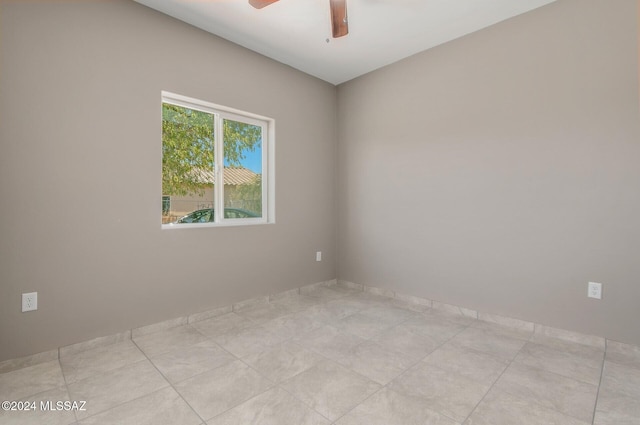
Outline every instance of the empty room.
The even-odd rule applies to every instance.
[[[640,425],[640,0],[0,0],[0,204],[3,215],[0,231],[0,424],[64,425],[245,425]]]

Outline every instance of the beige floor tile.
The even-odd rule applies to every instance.
[[[390,304],[396,307],[400,308],[419,313],[423,313],[429,310],[430,308],[428,305],[420,304],[409,301],[404,300],[395,298],[392,299]]]
[[[419,334],[402,324],[383,332],[372,338],[371,341],[375,342],[393,352],[403,355],[409,356],[412,360],[417,361],[423,358],[441,345],[441,342],[429,336]]]
[[[606,351],[606,359],[619,364],[640,369],[640,347],[630,345],[613,341],[608,341]]]
[[[597,353],[601,353],[604,357],[605,348],[597,345],[584,343],[578,339],[580,338],[574,336],[577,341],[550,336],[544,333],[534,333],[530,339],[529,342],[543,345],[560,350],[578,354],[582,352]],[[586,342],[591,342],[587,337]]]
[[[326,325],[308,333],[300,338],[294,339],[294,341],[303,347],[311,349],[326,357],[333,359],[338,359],[348,354],[350,349],[356,345],[364,341],[362,338],[345,333],[330,325]]]
[[[232,312],[205,320],[194,323],[191,325],[200,332],[205,335],[211,337],[215,337],[232,331],[236,331],[257,325],[253,321],[249,319]]]
[[[186,401],[203,419],[208,420],[248,400],[272,387],[274,384],[240,361],[235,361],[229,364],[198,375],[176,384],[175,389],[183,396]]]
[[[257,303],[259,304],[250,305],[238,309],[234,309],[234,313],[251,320],[258,324],[279,317],[293,313],[294,309],[287,306],[281,303],[280,304],[272,303]]]
[[[368,339],[398,324],[418,315],[414,312],[391,305],[376,306],[345,317],[335,325],[343,331],[363,338]]]
[[[23,399],[27,396],[33,395],[62,386],[65,384],[61,368],[58,360],[53,360],[13,371],[0,374],[0,401],[6,401],[19,400]]]
[[[524,340],[505,335],[503,332],[495,332],[495,330],[470,326],[451,339],[452,342],[471,349],[489,354],[504,360],[512,360],[517,355],[521,348],[525,345],[526,341]]]
[[[493,384],[508,366],[508,362],[484,353],[463,347],[451,342],[440,347],[423,359],[423,362],[474,380],[483,384]]]
[[[271,304],[282,307],[293,313],[301,311],[313,306],[320,304],[323,301],[316,298],[303,295],[292,295],[271,301]]]
[[[325,303],[326,305],[341,306],[352,311],[355,310],[359,311],[381,305],[385,305],[383,301],[389,300],[385,297],[381,297],[360,291],[356,291],[342,298],[334,300],[331,300]]]
[[[446,371],[434,366],[421,362],[387,385],[389,389],[409,397],[415,397],[421,399],[425,405],[434,411],[460,422],[464,421],[490,388],[490,383],[483,384],[460,375]]]
[[[634,397],[621,393],[609,391],[601,389],[598,398],[594,424],[619,425],[625,425],[629,424],[640,425],[640,398]]]
[[[319,323],[323,326],[328,324],[333,325],[341,320],[346,314],[342,315],[338,313],[334,314],[327,308],[327,304],[326,303],[306,309],[295,314],[297,317],[303,320],[307,323]],[[349,313],[350,315],[358,311],[354,311]]]
[[[312,307],[300,313],[307,317],[307,318],[327,324],[333,324],[348,316],[359,312],[365,307],[350,299],[339,299]]]
[[[59,356],[59,349],[54,349],[27,356],[0,361],[0,375],[9,372],[50,361],[58,360]]]
[[[589,425],[591,422],[585,422],[561,413],[551,409],[544,408],[534,403],[529,402],[504,392],[492,390],[479,405],[464,424],[465,425],[552,425]]]
[[[394,305],[406,305],[406,308],[416,311],[425,311],[431,308],[432,304],[432,300],[421,297],[395,292],[394,295]]]
[[[234,306],[230,305],[226,305],[228,306],[214,307],[213,309],[201,311],[190,315],[187,318],[187,323],[192,324],[203,321],[207,320],[227,314],[232,312]]]
[[[121,332],[80,342],[62,347],[59,348],[59,357],[61,358],[80,353],[80,352],[92,350],[97,348],[111,345],[131,340],[133,331],[129,330],[127,331]]]
[[[478,317],[478,312],[475,310],[455,305],[450,304],[435,300],[432,300],[432,311],[438,311],[444,314],[452,315],[456,315],[465,318],[472,319],[475,321]]]
[[[538,337],[554,339],[571,343],[576,343],[589,346],[604,351],[606,347],[606,342],[605,338],[592,335],[588,335],[543,325],[537,324],[534,325],[535,331],[534,335],[532,338],[532,342],[537,342]]]
[[[640,400],[640,369],[630,366],[620,364],[615,362],[605,361],[601,386],[601,390],[606,392],[619,393]]]
[[[145,360],[76,382],[67,386],[72,401],[86,401],[86,410],[76,414],[79,420],[109,409],[121,404],[143,396],[168,386],[169,384],[149,361]]]
[[[231,331],[213,338],[213,340],[230,353],[240,358],[247,357],[264,351],[274,345],[281,343],[287,336],[275,333],[262,326],[257,326]]]
[[[606,360],[604,367],[602,381],[599,392],[594,423],[596,425],[640,425],[640,369],[635,367],[632,361],[630,365],[627,361],[623,364]],[[618,358],[616,360],[629,360]],[[620,353],[624,355],[627,353]]]
[[[171,351],[200,343],[205,341],[208,338],[188,324],[166,330],[153,333],[134,338],[136,345],[149,357],[154,357]]]
[[[269,332],[277,336],[284,341],[292,338],[296,338],[320,327],[325,326],[325,322],[315,319],[311,316],[304,313],[306,312],[300,312],[285,316],[284,316],[268,321],[261,325],[265,329]]]
[[[168,387],[120,405],[101,413],[80,421],[78,425],[194,425],[201,424],[201,420],[174,389]]]
[[[184,348],[175,350],[151,359],[152,362],[158,369],[170,382],[175,383],[189,378],[204,372],[228,364],[237,359],[212,341],[204,341],[204,342]]]
[[[365,285],[364,287],[363,285],[363,292],[368,293],[386,298],[388,300],[392,300],[395,296],[395,292],[392,290],[384,288],[382,288],[374,286]]]
[[[451,320],[440,315],[430,314],[432,315],[422,315],[410,319],[403,323],[405,327],[413,332],[432,338],[440,342],[444,342],[450,339],[468,327],[468,325]]]
[[[593,425],[640,425],[640,419],[636,416],[629,416],[622,413],[618,412],[596,411],[594,419]]]
[[[387,305],[381,305],[372,307],[361,311],[361,314],[372,319],[376,319],[380,321],[380,323],[393,325],[398,324],[407,320],[422,316],[418,313],[408,309],[401,308],[392,304],[394,300],[391,300],[391,303]]]
[[[592,420],[598,387],[594,385],[589,384],[539,369],[516,363],[512,363],[495,385],[495,389],[504,391],[525,400],[530,403],[542,406],[590,423]]]
[[[143,336],[163,331],[166,331],[174,328],[183,326],[188,324],[189,316],[180,316],[160,322],[155,323],[135,328],[131,330],[131,338],[134,340]]]
[[[476,317],[470,317],[464,314],[460,311],[453,313],[445,309],[435,308],[431,308],[423,313],[424,316],[430,318],[438,318],[443,319],[457,323],[461,325],[468,326],[478,323]]]
[[[67,425],[74,424],[76,420],[74,413],[70,410],[55,410],[58,402],[70,401],[66,387],[62,386],[38,394],[25,397],[19,399],[20,401],[29,403],[29,410],[15,411],[10,411],[0,410],[0,423],[4,425]]]
[[[335,285],[329,286],[317,286],[310,288],[301,288],[301,295],[317,298],[327,301],[342,298],[362,291],[358,290]]]
[[[207,422],[208,425],[238,425],[242,424],[271,425],[330,425],[329,421],[280,388],[274,388],[253,398]]]
[[[343,367],[332,361],[326,360],[282,383],[282,388],[293,394],[307,405],[325,417],[333,421],[346,413],[369,396],[382,387],[370,380]]]
[[[324,357],[312,351],[306,349],[292,342],[287,342],[274,346],[265,351],[245,358],[244,361],[256,370],[266,377],[275,382],[281,382],[309,369],[318,363],[324,360]]]
[[[393,424],[402,425],[459,425],[459,423],[441,414],[429,409],[422,399],[415,397],[406,396],[392,391],[387,388],[383,388],[363,402],[350,412],[334,423],[337,425],[389,425]]]
[[[473,322],[471,326],[479,329],[483,329],[492,332],[493,334],[505,337],[519,339],[526,341],[530,340],[534,334],[533,328],[533,324],[529,322],[521,322],[524,324],[520,326],[520,321],[516,319],[502,318],[506,324],[501,323],[497,323],[493,321],[478,320]],[[516,322],[512,326],[506,325],[512,321]],[[495,316],[496,320],[498,318],[502,316]],[[491,315],[485,315],[489,317],[494,317]]]
[[[360,310],[376,306],[385,305],[389,305],[393,300],[393,298],[377,294],[367,291],[358,291],[342,299],[346,301],[351,301],[359,303],[360,307]]]
[[[67,383],[71,383],[134,363],[145,360],[145,356],[131,340],[127,340],[117,343],[98,347],[66,356],[60,357],[60,363]]]
[[[392,351],[372,341],[366,341],[349,349],[348,354],[338,359],[337,362],[346,367],[382,385],[385,385],[405,371],[415,363],[414,359],[407,355]]]
[[[528,342],[545,345],[561,350],[574,351],[581,352],[584,348],[588,351],[603,353],[605,352],[605,347],[595,344],[590,344],[591,340],[587,338],[586,341],[582,341],[577,337],[574,338],[577,340],[564,339],[542,333],[534,333]]]
[[[396,325],[395,321],[386,324],[384,320],[379,321],[364,312],[359,312],[346,317],[335,323],[334,326],[344,332],[365,339],[369,339],[382,332]]]
[[[595,385],[599,385],[602,368],[604,353],[590,347],[574,344],[559,348],[529,342],[524,346],[516,357],[515,361],[526,365],[543,369],[560,375],[578,380]]]

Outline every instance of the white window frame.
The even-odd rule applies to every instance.
[[[275,119],[255,114],[170,92],[161,91],[162,100],[161,105],[166,103],[214,115],[215,123],[214,127],[215,177],[215,182],[224,182],[224,154],[217,154],[224,151],[223,128],[222,124],[224,119],[237,121],[262,127],[262,217],[250,218],[224,218],[224,213],[220,214],[219,211],[224,211],[224,184],[214,184],[214,195],[215,221],[207,223],[178,223],[162,224],[162,229],[182,229],[253,225],[275,223]]]

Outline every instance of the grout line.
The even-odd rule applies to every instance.
[[[367,400],[383,390],[386,389],[394,391],[388,386],[394,381],[406,374],[412,369],[421,363],[434,352],[443,346],[454,338],[466,329],[471,325],[466,325],[459,331],[438,345],[432,350],[412,363],[398,375],[385,384],[381,386],[381,388],[357,404],[347,412],[335,420],[337,421],[351,412]],[[428,409],[433,412],[443,416],[455,422],[458,422],[456,420],[439,411],[434,410],[427,406]],[[393,326],[392,329],[412,319],[413,318],[408,318]],[[351,368],[347,368],[351,371],[360,375],[358,372],[354,371]],[[369,381],[376,382],[373,380],[363,375]],[[420,334],[416,334],[417,336],[426,337],[425,335]],[[371,340],[370,338],[357,345]],[[427,308],[427,310],[431,310],[431,308]],[[395,301],[395,298],[391,299]],[[419,313],[417,314],[425,313],[424,312]]]
[[[314,367],[315,365],[279,382],[273,380],[266,376],[249,364],[242,358],[234,356],[239,360],[255,371],[261,376],[274,383],[274,386],[255,396],[250,398],[249,400],[271,390],[276,388],[285,392],[311,411],[326,419],[332,424],[335,422],[333,421],[299,398],[296,394],[292,393],[282,386],[282,384],[296,377]],[[310,348],[302,345],[294,340],[294,336],[293,336],[266,348],[268,349],[272,349],[285,343],[289,342],[304,350],[317,355],[327,361],[337,362]],[[312,306],[308,306],[297,311],[294,314],[298,313],[318,305],[322,305],[335,300],[333,299],[328,299],[318,298],[319,303]],[[306,333],[312,332],[315,328]]]
[[[302,400],[293,393],[281,386],[281,384],[305,372],[310,369],[304,371],[297,374],[292,377],[288,378],[280,383],[278,383],[274,386],[288,394],[303,405],[307,407],[311,411],[326,419],[332,424],[335,423],[331,419],[322,414]]]
[[[234,361],[238,361],[257,373],[261,377],[272,383],[273,385],[261,392],[256,394],[249,398],[209,419],[210,420],[223,414],[250,400],[276,388],[283,390],[292,396],[313,411],[324,417],[324,416],[285,389],[280,386],[280,384],[265,376],[243,359],[229,351],[223,346],[218,343],[210,336],[203,333],[196,329],[201,334],[215,345],[235,359]],[[169,380],[156,366],[148,355],[139,347],[138,348],[152,365],[161,375],[168,382],[170,387],[177,393],[200,419],[203,419],[197,412],[186,400],[182,395]],[[187,380],[230,364],[230,363],[211,369],[202,372],[185,379]],[[267,347],[267,349],[271,349],[293,338],[289,338]],[[256,326],[262,325],[253,319],[240,315],[250,321]],[[333,300],[322,299],[321,305]],[[185,347],[180,347],[181,350],[198,344],[193,344]],[[179,350],[180,349],[176,349],[163,354]],[[323,358],[327,359],[326,357],[321,355]],[[308,351],[305,347],[301,347]],[[202,423],[206,423],[205,419]],[[188,324],[182,326],[189,326]]]
[[[351,409],[345,415],[349,413],[365,401],[374,395],[386,388],[390,391],[394,391],[388,386],[393,382],[401,377],[420,364],[428,357],[443,346],[469,327],[470,325],[465,325],[461,330],[457,332],[447,339],[438,345],[432,350],[427,354],[419,358],[414,362],[409,365],[404,371],[397,376],[392,379],[384,385],[381,388],[366,399],[359,403]],[[452,420],[452,421],[457,422],[454,418],[452,418],[441,412],[434,410],[429,406],[426,406],[429,410]],[[398,326],[410,320],[410,317],[402,322],[395,326]],[[425,335],[419,334],[415,334],[418,336],[425,337]],[[450,372],[444,371],[448,373]],[[370,378],[366,378],[370,380]]]
[[[273,384],[273,385],[263,391],[260,392],[253,395],[249,398],[241,402],[218,414],[213,417],[207,420],[211,420],[218,417],[239,406],[276,388],[280,388],[276,382],[265,376],[246,362],[241,358],[232,354],[223,347],[216,343],[221,348],[226,352],[236,358],[236,361],[239,361],[250,369],[254,371],[262,378],[268,381]],[[203,373],[209,372],[219,368],[215,368],[204,372]],[[203,424],[207,423],[203,420]],[[186,379],[191,379],[190,377]],[[199,374],[194,376],[201,375]],[[222,367],[227,365],[223,365]]]
[[[473,414],[477,409],[480,404],[484,401],[487,396],[495,386],[498,381],[499,381],[509,368],[513,362],[513,360],[511,360],[498,377],[491,385],[480,400],[470,412],[462,423],[465,423]]]
[[[194,413],[197,417],[201,419],[202,423],[205,424],[206,420],[202,418],[198,412],[191,405],[175,387],[173,383],[162,373],[148,355],[138,346],[136,342],[132,339],[133,343],[135,344],[138,349],[152,366],[162,377],[173,390],[185,403]]]
[[[118,403],[104,410],[91,414],[84,418],[78,419],[76,412],[74,410],[74,415],[76,418],[76,422],[73,424],[78,424],[79,422],[95,416],[109,411],[132,401],[138,400],[149,395],[158,392],[168,387],[164,387],[159,389],[158,389],[151,392],[120,403]],[[119,369],[130,366],[137,363],[141,363],[146,360],[138,360],[126,364],[117,368],[104,371],[100,372],[71,383],[71,385],[89,379],[91,379],[96,376],[103,375],[107,374]],[[67,379],[63,371],[63,376],[69,397],[70,401],[75,401],[71,399],[71,394],[68,387]],[[141,353],[146,356],[140,349],[136,346]],[[90,403],[86,400],[83,400],[86,401],[88,405]],[[160,375],[165,379],[164,375]]]
[[[386,388],[387,388],[387,385],[384,385],[376,391],[364,399],[359,402],[346,412],[342,415],[337,418],[333,421],[330,423],[334,424],[341,419],[346,416],[369,399],[382,391]],[[368,378],[367,379],[373,382],[376,382]]]
[[[491,386],[487,392],[465,420],[468,420],[469,418],[477,408],[482,401],[509,368],[515,363],[530,368],[538,370],[542,372],[562,378],[567,379],[591,386],[595,386],[597,385],[575,378],[566,376],[550,370],[548,370],[542,367],[534,366],[530,366],[523,363],[515,362],[518,355],[526,345],[525,343],[518,351],[511,360],[508,361],[509,364]],[[562,412],[554,408],[549,408],[549,409],[567,416],[580,420],[581,419],[564,412]],[[537,344],[533,340],[535,334],[534,332],[526,343],[530,343]],[[603,362],[601,370],[600,381],[601,382],[603,373],[605,352],[603,354]],[[597,395],[596,396],[596,402],[594,405],[594,413],[592,417],[592,425],[595,418],[595,411],[597,403]],[[503,391],[519,399],[524,399],[521,397],[504,390]],[[600,382],[597,386],[597,393],[599,395],[600,386]]]
[[[166,386],[168,387],[163,387],[158,389],[126,401],[117,404],[105,410],[100,411],[90,415],[82,419],[78,420],[77,424],[85,420],[110,411],[124,405],[141,399],[155,393],[165,390],[170,387]]]
[[[603,354],[602,366],[601,367],[600,377],[597,390],[596,395],[592,417],[592,425],[594,425],[595,420],[595,416],[597,412],[598,398],[599,400],[600,391],[604,374],[604,370],[607,353],[608,344],[608,340],[605,339],[605,350]]]
[[[67,378],[62,367],[60,356],[58,356],[58,362],[60,369],[61,374],[63,378],[64,384],[65,389],[67,393],[67,395],[70,401],[75,401],[71,399],[71,393],[69,389],[69,385],[67,381]],[[75,423],[78,423],[79,420],[77,414],[76,410],[73,410],[73,414],[75,419]],[[59,349],[58,352],[59,354]]]
[[[480,400],[476,405],[470,412],[462,423],[464,423],[469,420],[469,419],[477,409],[480,404],[484,401],[487,396],[510,367],[514,363],[517,356],[522,350],[525,347],[526,343],[525,343],[508,362],[507,366],[503,370],[500,374],[491,385]],[[533,332],[528,341],[529,342],[533,337]]]

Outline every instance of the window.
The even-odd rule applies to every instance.
[[[207,226],[256,224],[274,222],[274,120],[253,114],[174,94],[162,92],[162,228],[199,227]]]

